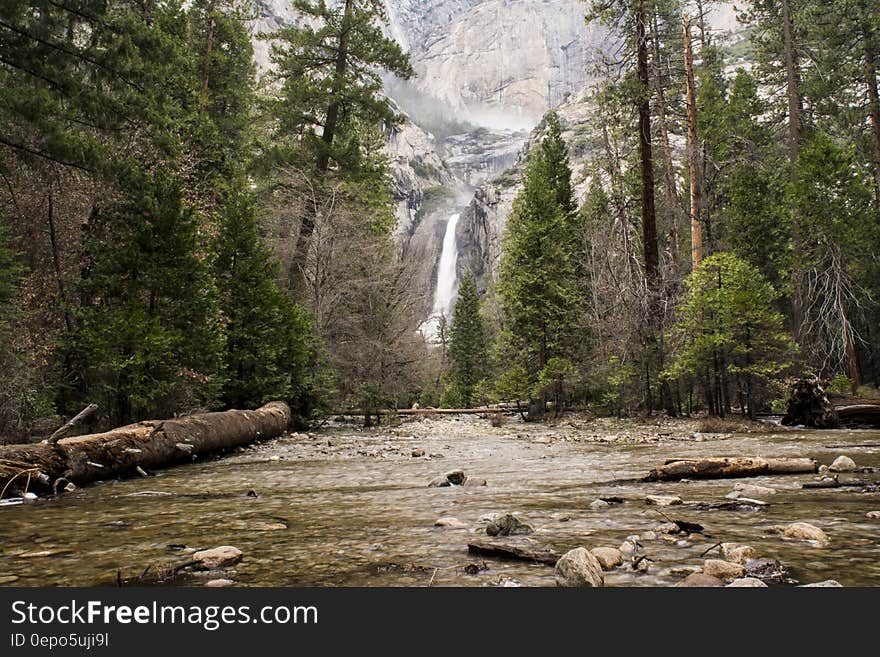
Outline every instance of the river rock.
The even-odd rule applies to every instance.
[[[727,585],[727,588],[746,588],[751,587],[758,588],[760,587],[767,588],[767,584],[759,579],[751,577],[746,577],[733,580],[732,582]]]
[[[830,544],[830,540],[826,533],[821,529],[811,524],[803,522],[797,522],[784,526],[776,526],[770,527],[767,531],[771,533],[780,533],[783,537],[796,540],[802,540],[815,542],[821,547],[825,547]]]
[[[802,588],[833,588],[842,587],[844,586],[835,580],[827,580],[819,582],[799,586]]]
[[[638,552],[640,545],[640,539],[638,535],[632,535],[627,537],[618,549],[625,556],[631,556]]]
[[[466,474],[461,470],[453,470],[455,471],[448,472],[445,476],[447,480],[451,485],[460,486],[466,482],[467,478]]]
[[[522,584],[517,580],[505,577],[501,578],[496,586],[504,588],[517,588],[522,587]]]
[[[426,454],[425,450],[424,450],[420,448],[413,448],[411,452],[411,457],[413,458],[417,458],[424,457]]]
[[[459,529],[466,528],[468,525],[457,518],[453,517],[443,517],[435,520],[434,526],[455,529]]]
[[[564,554],[557,562],[555,568],[555,578],[557,586],[562,587],[604,587],[604,579],[602,567],[598,559],[584,547],[579,547]]]
[[[880,511],[871,511],[866,514],[867,519],[880,519]]]
[[[205,587],[214,588],[222,588],[234,586],[234,581],[227,579],[214,579],[207,581],[204,585]]]
[[[738,492],[742,494],[742,496],[756,498],[769,495],[773,495],[777,493],[776,489],[771,487],[739,482],[734,485],[734,492]]]
[[[828,469],[832,472],[852,472],[857,470],[857,465],[850,457],[843,455],[836,457]]]
[[[487,480],[483,479],[479,479],[467,478],[463,485],[467,488],[480,487],[484,487],[488,484]]]
[[[525,535],[533,533],[534,529],[527,524],[523,523],[515,516],[511,514],[506,514],[491,521],[486,528],[486,533],[490,536],[498,536]]]
[[[690,575],[680,582],[675,585],[677,587],[698,588],[719,587],[723,587],[724,585],[723,581],[713,576],[702,573],[695,573]]]
[[[679,505],[683,503],[682,499],[677,496],[647,495],[645,499],[645,502],[650,505],[665,506]]]
[[[757,552],[753,547],[746,545],[742,545],[734,543],[723,543],[721,546],[721,553],[726,561],[744,566],[749,560],[757,559]]]
[[[601,499],[597,499],[590,503],[590,508],[595,509],[602,509],[612,506],[607,502]]]
[[[599,547],[590,550],[591,554],[595,557],[605,571],[611,570],[618,566],[622,565],[623,559],[621,551],[615,548],[605,547]]]
[[[742,577],[745,571],[743,565],[717,559],[708,559],[704,561],[703,574],[714,577],[722,580],[729,581]]]
[[[196,552],[192,555],[192,560],[196,568],[206,570],[212,570],[219,569],[235,565],[241,561],[243,556],[242,551],[235,547],[231,546],[223,546],[215,548]]]

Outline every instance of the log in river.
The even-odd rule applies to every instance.
[[[194,458],[281,435],[287,428],[291,419],[291,411],[285,402],[272,402],[257,410],[235,410],[194,415],[161,421],[145,421],[106,432],[62,439],[53,444],[48,441],[36,444],[0,446],[0,490],[10,494],[13,489],[25,489],[26,482],[31,488],[56,488],[59,481],[65,480],[78,485],[104,479],[131,475],[144,471],[190,461]]]
[[[775,474],[799,474],[814,473],[818,471],[818,463],[810,458],[756,458],[711,458],[695,460],[674,460],[650,471],[644,481],[676,481],[684,479],[712,479],[750,477]]]

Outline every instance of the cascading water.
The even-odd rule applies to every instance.
[[[442,247],[440,262],[439,262],[432,315],[422,326],[422,332],[430,341],[434,341],[438,336],[441,315],[450,321],[456,292],[458,280],[457,273],[458,250],[456,236],[457,227],[460,217],[460,213],[454,213],[448,220]]]

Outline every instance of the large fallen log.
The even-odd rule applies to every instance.
[[[470,553],[485,557],[530,561],[554,566],[561,556],[550,548],[536,549],[520,545],[478,540],[474,540],[467,544]]]
[[[841,424],[849,428],[880,428],[880,402],[873,403],[861,403],[838,406],[835,407]]]
[[[437,415],[467,415],[504,413],[515,412],[516,407],[501,406],[472,408],[451,409],[447,408],[418,408],[396,409],[381,409],[369,411],[370,415],[379,416],[389,415],[410,416]],[[333,412],[334,415],[343,416],[361,416],[367,414],[367,411],[361,410],[347,410]]]
[[[109,478],[129,476],[141,470],[155,469],[190,461],[194,458],[281,435],[288,427],[292,416],[288,405],[282,402],[272,402],[255,411],[239,410],[201,414],[161,421],[146,421],[101,433],[61,439],[53,444],[46,442],[37,444],[0,446],[0,491],[6,488],[8,492],[29,480],[35,486],[49,487],[62,478],[78,485]]]
[[[756,458],[715,458],[695,460],[677,460],[651,470],[643,481],[674,481],[684,479],[703,479],[740,478],[776,474],[793,474],[814,473],[818,471],[818,463],[811,458]]]

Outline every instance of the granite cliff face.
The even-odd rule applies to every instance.
[[[585,5],[582,0],[443,0],[436,2],[413,0],[386,0],[392,33],[410,53],[417,74],[416,83],[420,89],[446,103],[472,122],[494,128],[530,129],[548,109],[562,102],[566,95],[579,91],[589,80],[596,49],[605,42],[607,34],[604,28],[589,26],[584,21]]]
[[[409,54],[417,76],[411,81],[386,80],[386,89],[407,118],[390,132],[387,150],[391,164],[398,221],[396,231],[402,259],[409,265],[413,283],[423,295],[426,317],[431,307],[445,230],[451,215],[461,213],[457,226],[458,271],[471,270],[482,286],[488,285],[500,258],[502,237],[511,205],[519,189],[523,158],[534,128],[549,109],[558,108],[571,141],[588,130],[590,106],[582,101],[599,49],[609,52],[615,45],[604,28],[585,24],[586,4],[583,0],[384,0],[389,22],[386,29]],[[268,32],[299,20],[288,0],[254,0],[257,13],[253,32]],[[709,20],[715,31],[737,30],[733,4],[717,3]],[[257,41],[255,54],[262,68],[269,66],[268,44]],[[573,152],[574,176],[578,179],[583,160]]]

